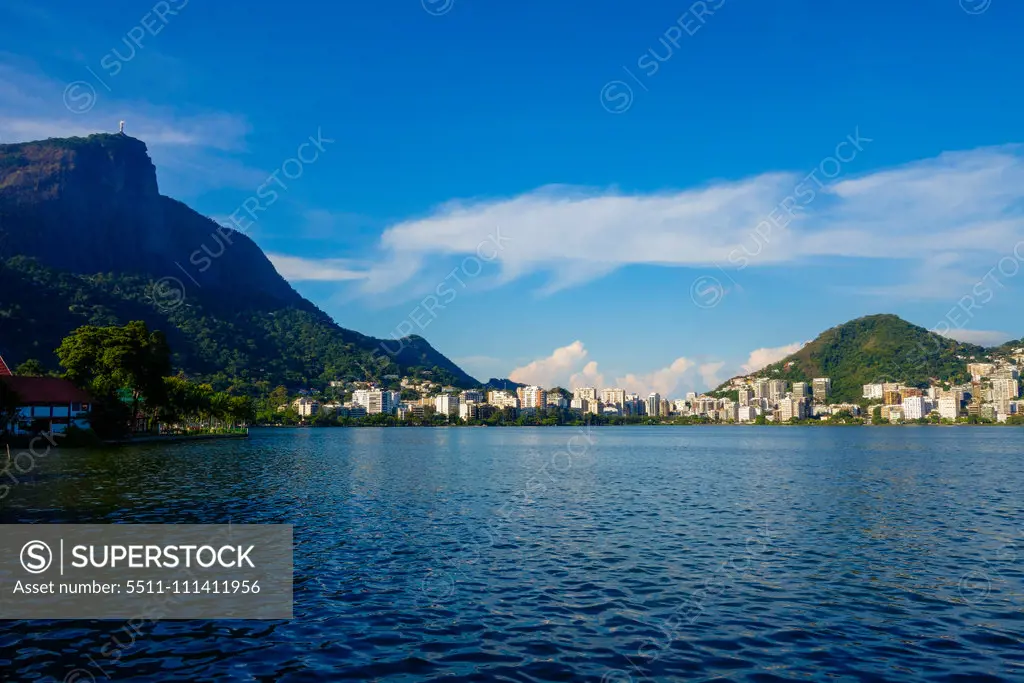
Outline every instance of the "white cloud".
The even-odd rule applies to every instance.
[[[975,344],[983,346],[998,346],[1008,341],[1016,339],[1014,335],[1005,332],[984,330],[951,329],[947,331],[942,332],[935,330],[939,334],[958,341]]]
[[[598,365],[596,361],[590,361],[584,367],[581,372],[573,374],[570,378],[569,383],[567,388],[588,387],[600,388],[606,386],[603,374],[598,371]]]
[[[706,387],[716,387],[722,384],[722,379],[718,377],[718,373],[725,365],[725,361],[718,361],[720,362],[706,363],[699,366],[698,371]]]
[[[676,393],[688,372],[695,367],[695,362],[684,357],[680,357],[667,367],[645,374],[638,375],[633,373],[617,378],[616,383],[620,387],[645,397],[653,392],[658,392],[664,399]]]
[[[564,384],[573,371],[579,368],[582,364],[588,353],[581,341],[577,340],[571,344],[558,348],[548,357],[536,360],[524,366],[513,369],[508,378],[516,382],[540,386],[548,388]]]
[[[895,272],[913,271],[913,265],[953,258],[948,267],[1005,254],[1024,234],[1020,205],[1024,197],[1024,150],[1017,145],[951,153],[839,182],[816,191],[815,199],[802,206],[788,226],[774,226],[759,237],[754,231],[804,180],[804,173],[768,173],[738,180],[718,181],[696,188],[653,194],[625,194],[614,191],[552,186],[508,198],[449,201],[428,215],[394,224],[381,235],[379,255],[363,288],[366,293],[408,287],[408,282],[422,276],[423,265],[440,256],[472,254],[498,229],[505,241],[495,256],[505,282],[536,273],[547,273],[551,279],[542,292],[578,285],[631,264],[695,267],[738,265],[748,259],[751,266],[769,266],[826,258],[904,259],[911,263]]]
[[[280,275],[290,282],[311,281],[333,281],[358,280],[366,277],[366,273],[353,267],[353,263],[346,259],[308,259],[271,253],[266,255]]]
[[[773,363],[777,362],[801,349],[808,342],[796,342],[791,344],[779,347],[771,348],[760,348],[751,352],[746,363],[741,366],[744,373],[748,374],[756,372]]]
[[[559,386],[570,389],[586,386],[598,388],[618,387],[645,397],[652,392],[658,392],[664,397],[680,395],[688,390],[713,388],[722,383],[717,374],[726,364],[720,361],[712,361],[699,365],[695,361],[685,357],[679,357],[666,367],[644,373],[629,373],[616,377],[614,383],[608,382],[597,361],[589,360],[589,352],[581,341],[577,340],[571,344],[554,350],[551,355],[531,362],[512,371],[508,377],[514,381],[538,385],[548,388]]]

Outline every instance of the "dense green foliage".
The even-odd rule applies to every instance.
[[[432,380],[468,387],[475,383],[419,337],[406,338],[399,360],[441,363],[445,365],[402,365],[380,350],[379,341],[338,327],[322,312],[291,307],[270,311],[238,306],[237,302],[209,303],[188,299],[171,308],[162,300],[153,283],[139,276],[107,274],[89,276],[75,275],[46,268],[34,260],[16,256],[0,264],[0,290],[6,293],[0,305],[0,338],[4,355],[11,363],[36,358],[45,370],[55,370],[58,362],[53,352],[67,333],[81,326],[111,326],[141,320],[151,328],[165,330],[173,351],[173,366],[221,390],[260,394],[281,383],[293,387],[321,387],[333,379],[367,379],[392,373],[418,375],[428,370]],[[398,342],[391,341],[388,348],[398,348]]]
[[[894,315],[874,315],[857,319],[828,330],[796,353],[759,371],[759,376],[792,381],[810,381],[816,377],[830,377],[832,381],[832,400],[836,402],[860,402],[864,383],[899,382],[911,386],[926,386],[934,380],[949,382],[967,382],[966,364],[973,358],[978,359],[985,357],[986,351],[983,347],[956,341],[911,324]]]

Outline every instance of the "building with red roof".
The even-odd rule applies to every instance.
[[[0,377],[7,376],[12,376],[13,374],[6,363],[2,356],[0,356]]]
[[[71,423],[82,429],[90,428],[87,414],[91,407],[92,400],[88,394],[69,381],[61,378],[45,377],[15,376],[8,371],[7,375],[0,372],[0,392],[12,396],[17,407],[17,416],[13,425],[13,434],[30,434],[40,431],[49,431],[56,435],[63,435]]]

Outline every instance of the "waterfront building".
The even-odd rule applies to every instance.
[[[369,415],[378,414],[391,414],[395,412],[400,401],[400,393],[381,389],[362,389],[353,392],[353,403],[364,407]]]
[[[518,396],[520,403],[520,407],[525,410],[541,410],[546,408],[547,402],[547,392],[542,388],[538,386],[527,386],[518,388]]]
[[[650,416],[660,416],[660,406],[661,398],[660,394],[656,392],[652,392],[648,397],[646,403],[646,414]]]
[[[623,408],[626,398],[626,394],[625,390],[618,388],[607,388],[601,390],[600,401],[607,406],[613,406],[620,410]]]
[[[453,416],[458,416],[460,401],[458,396],[450,394],[441,394],[435,398],[435,409],[438,414]]]
[[[959,416],[960,408],[960,399],[950,396],[944,396],[939,398],[938,405],[938,411],[941,418],[954,420]]]
[[[908,420],[914,420],[926,417],[930,411],[930,405],[924,397],[920,396],[907,396],[903,398],[901,405],[903,406],[903,416]]]

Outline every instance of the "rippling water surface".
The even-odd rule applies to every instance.
[[[0,622],[0,679],[43,681],[420,681],[718,680],[725,681],[1024,681],[1024,433],[1012,428],[628,428],[551,428],[256,430],[250,440],[51,454],[9,492],[0,509],[2,523],[289,523],[295,525],[295,619],[290,621],[171,621],[135,624],[115,621]]]

